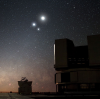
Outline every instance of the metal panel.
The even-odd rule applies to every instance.
[[[67,43],[66,39],[62,39],[60,40],[55,40],[55,66],[57,67],[61,66],[59,67],[67,66]]]
[[[98,83],[97,79],[96,78],[98,77],[95,77],[100,75],[97,75],[97,71],[86,71],[89,72],[89,82],[92,83]]]
[[[55,68],[59,68],[68,67],[68,57],[72,57],[73,56],[74,46],[73,42],[71,40],[67,39],[57,39],[56,41],[55,39],[54,52],[54,61],[55,65],[54,63],[55,67]]]
[[[88,41],[88,45],[89,59],[89,65],[92,66],[96,65],[100,65],[100,35],[92,35],[94,36],[89,36],[87,37]]]
[[[77,82],[77,72],[70,72],[70,82]]]
[[[99,83],[100,83],[100,71],[96,71],[96,82]]]
[[[61,81],[61,73],[57,73],[56,76],[56,83],[62,82]]]
[[[85,71],[78,71],[78,83],[89,83],[89,72]]]
[[[78,83],[100,83],[100,71],[78,71]]]

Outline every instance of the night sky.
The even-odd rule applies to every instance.
[[[18,83],[17,81],[21,80],[21,77],[25,77],[30,81],[32,81],[32,91],[42,91],[40,92],[48,91],[52,92],[51,91],[55,92],[56,91],[56,87],[54,79],[55,70],[54,67],[54,45],[55,39],[58,39],[67,38],[73,41],[75,46],[86,45],[87,45],[87,36],[90,35],[100,34],[100,0],[0,0],[0,91],[18,91]]]

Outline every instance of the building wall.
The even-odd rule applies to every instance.
[[[55,81],[57,82],[61,82],[61,75],[62,74],[58,73],[55,75],[56,77]]]
[[[23,81],[18,81],[19,88],[18,89],[18,93],[23,94],[28,94],[32,93],[32,85],[31,87],[32,81],[25,82]]]
[[[77,70],[73,71],[61,72],[57,74],[56,73],[56,78],[55,78],[56,80],[56,84],[60,84],[67,83],[65,84],[76,83],[100,83],[100,70],[78,70],[76,71]]]
[[[100,68],[97,66],[100,66],[100,35],[92,35],[87,37],[88,43],[88,45],[84,46],[77,46],[75,47],[72,41],[68,39],[61,39],[55,40],[54,53],[54,67],[57,72],[55,75],[55,82],[58,89],[58,92],[77,91],[100,91]]]
[[[54,64],[55,62],[54,66],[55,68],[59,68],[60,66],[60,68],[64,67],[68,67],[68,57],[71,57],[73,55],[73,51],[72,51],[74,47],[74,45],[72,41],[68,39],[57,39],[59,40],[55,40],[55,44],[54,48],[55,46],[54,51],[55,54],[54,57],[55,55],[54,62],[55,60]]]
[[[54,68],[58,71],[60,71],[62,69],[74,68],[77,67],[75,68],[83,67],[87,67],[89,66],[88,53],[88,46],[79,46],[75,47],[72,41],[68,39],[57,39],[56,41],[55,39],[54,50]]]
[[[100,35],[91,35],[93,36],[88,36],[87,38],[88,42],[88,46],[89,60],[89,66],[95,66],[100,65]]]
[[[58,67],[65,66],[63,67],[67,66],[67,42],[64,38],[63,40],[59,40],[61,41],[57,40],[55,42],[55,67]]]

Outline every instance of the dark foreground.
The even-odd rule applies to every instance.
[[[84,94],[86,93],[82,94],[81,93],[79,94],[75,94],[77,93],[73,94],[67,94],[69,93],[63,94],[58,94],[60,93],[56,94],[52,94],[48,93],[44,94],[39,93],[41,94],[35,93],[34,93],[30,95],[24,95],[16,93],[0,93],[0,99],[49,99],[47,98],[51,99],[50,98],[58,99],[62,98],[60,99],[77,99],[75,98],[82,99],[80,98],[84,99],[87,98],[91,98],[95,99],[100,98],[100,94],[99,93],[91,94]]]

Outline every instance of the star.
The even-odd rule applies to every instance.
[[[41,28],[37,28],[38,32],[40,29]]]
[[[36,26],[36,23],[31,24],[34,26]]]

